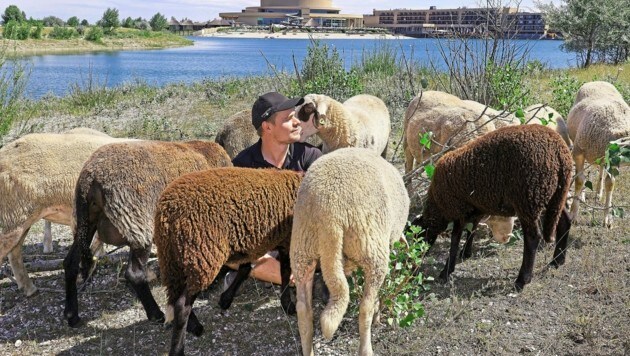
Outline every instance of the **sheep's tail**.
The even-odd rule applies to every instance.
[[[318,231],[319,235],[325,238],[319,238],[320,244],[319,251],[323,251],[320,257],[320,262],[323,279],[330,293],[329,301],[320,318],[321,328],[324,338],[330,340],[337,329],[347,309],[349,302],[349,286],[344,272],[343,251],[343,230],[339,227],[333,226],[329,226]]]
[[[165,324],[173,320],[174,305],[186,287],[186,282],[182,272],[181,267],[178,262],[179,260],[175,246],[176,242],[177,236],[171,235],[169,228],[170,224],[162,213],[163,208],[160,203],[156,209],[154,224],[154,232],[153,241],[156,245],[161,278],[163,284],[166,288],[167,296],[167,310]]]
[[[559,182],[556,190],[548,202],[543,221],[543,236],[546,242],[554,242],[556,238],[556,228],[564,207],[569,188],[569,182],[565,177],[570,177],[570,172],[567,174],[558,173]]]

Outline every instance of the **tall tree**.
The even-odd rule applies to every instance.
[[[582,58],[582,64],[585,68],[597,60],[606,61],[608,53],[619,53],[619,46],[623,44],[624,37],[627,49],[629,26],[628,28],[630,0],[563,0],[557,6],[553,3],[544,4],[538,1],[537,5],[544,14],[547,23],[551,29],[561,32],[565,39],[563,46],[566,50],[578,53]]]
[[[114,32],[116,28],[120,27],[119,13],[118,9],[112,8],[107,8],[103,15],[102,19],[100,20],[100,24],[103,28],[105,33],[110,33]]]
[[[3,15],[2,16],[3,23],[6,24],[10,21],[13,20],[19,23],[20,23],[26,20],[26,17],[24,12],[19,9],[16,5],[9,5],[5,10]]]
[[[79,20],[77,16],[71,16],[67,21],[67,25],[73,27],[77,27],[79,24]]]
[[[161,14],[158,12],[151,18],[149,22],[151,27],[154,31],[161,31],[166,28],[168,27],[168,22],[166,18]]]

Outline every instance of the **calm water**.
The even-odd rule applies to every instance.
[[[37,98],[47,94],[62,96],[68,93],[70,84],[75,83],[85,86],[88,82],[90,77],[101,85],[114,86],[139,80],[152,84],[160,85],[176,82],[189,83],[209,78],[229,77],[271,73],[267,61],[279,69],[293,71],[293,55],[299,65],[306,54],[309,40],[286,39],[241,39],[219,38],[191,38],[195,40],[194,46],[172,49],[110,52],[82,54],[44,55],[31,56],[26,58],[32,70],[26,96]],[[514,41],[514,46],[532,45],[531,59],[537,59],[553,68],[563,68],[575,65],[574,55],[560,51],[561,41]],[[427,65],[430,59],[440,59],[435,39],[408,39],[406,40],[388,40],[389,44],[405,51],[406,56]],[[363,49],[369,50],[382,45],[383,40],[347,40],[326,40],[327,43],[336,47],[344,58],[347,66],[360,60]]]

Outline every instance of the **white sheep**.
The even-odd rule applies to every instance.
[[[558,133],[559,133],[569,148],[572,148],[572,142],[569,136],[568,128],[564,119],[556,110],[545,104],[533,104],[524,109],[525,118],[525,123],[530,124],[540,124],[553,129]]]
[[[361,267],[365,274],[364,294],[359,311],[360,355],[372,355],[371,326],[373,317],[378,310],[378,291],[388,271],[390,245],[401,238],[409,209],[409,199],[400,173],[384,159],[369,150],[361,148],[344,148],[323,156],[315,162],[306,174],[299,188],[295,205],[290,251],[291,268],[294,275],[297,295],[296,307],[303,354],[312,355],[313,322],[312,299],[312,288],[315,268],[319,260],[325,283],[330,292],[330,300],[321,315],[321,327],[324,338],[330,339],[338,327],[349,303],[349,288],[343,269]]]
[[[576,102],[568,114],[567,121],[569,135],[573,142],[572,154],[576,169],[574,197],[571,207],[571,217],[576,219],[579,209],[580,200],[576,197],[582,196],[585,181],[584,168],[585,160],[594,165],[598,159],[604,157],[608,146],[610,142],[630,135],[630,108],[612,84],[605,82],[597,81],[584,84],[579,90],[576,97]],[[612,192],[614,188],[615,179],[612,175],[603,173],[603,166],[600,164],[600,173],[596,188],[598,199],[602,196],[605,181],[605,188],[606,194],[604,216],[604,226],[611,226],[612,219],[609,213],[612,205]]]
[[[302,122],[302,142],[312,135],[317,134],[323,142],[322,152],[327,153],[343,147],[359,147],[371,149],[385,157],[391,128],[389,112],[386,106],[382,100],[374,96],[362,94],[349,98],[343,104],[325,95],[309,94],[304,97],[304,103],[296,108],[296,113]]]
[[[71,134],[39,133],[29,134],[9,143],[0,149],[0,213],[0,260],[8,255],[13,272],[19,288],[29,297],[37,290],[28,276],[23,263],[22,252],[22,244],[31,226],[40,219],[66,225],[73,225],[72,208],[75,185],[82,167],[92,152],[103,145],[114,142],[120,142],[128,140],[113,138],[90,129],[74,129]]]

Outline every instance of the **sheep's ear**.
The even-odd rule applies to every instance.
[[[309,103],[304,103],[302,106],[297,109],[297,116],[300,121],[305,122],[309,121],[312,115],[315,111],[315,104],[311,102],[307,102]]]

